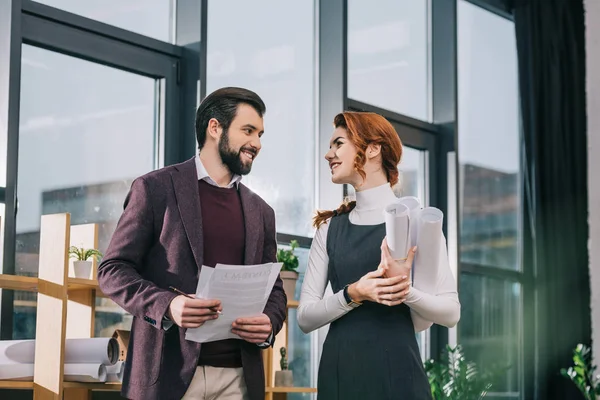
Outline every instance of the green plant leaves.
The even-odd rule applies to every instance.
[[[93,249],[87,249],[80,247],[74,246],[69,247],[69,254],[70,258],[80,261],[85,261],[89,259],[95,257],[98,261],[103,255],[99,250]]]
[[[296,272],[299,265],[299,261],[297,257],[294,253],[295,249],[298,247],[298,243],[296,240],[292,240],[290,243],[291,250],[286,250],[280,247],[277,252],[277,261],[283,263],[281,271],[292,271]]]
[[[505,373],[508,367],[492,367],[488,370],[480,371],[474,362],[468,361],[464,355],[461,345],[459,345],[454,348],[447,346],[440,361],[430,359],[425,362],[425,368],[434,400],[477,400],[485,397],[498,377]]]
[[[574,365],[566,369],[561,369],[560,372],[562,376],[572,381],[583,395],[586,400],[596,400],[600,394],[600,376],[595,374],[596,366],[592,365],[591,358],[591,350],[588,346],[579,343],[574,350],[572,357]]]

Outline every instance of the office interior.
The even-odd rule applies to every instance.
[[[332,209],[354,194],[352,187],[333,185],[325,158],[334,116],[344,110],[377,112],[392,122],[404,145],[397,196],[414,196],[444,212],[444,230],[461,303],[461,321],[452,329],[435,326],[417,335],[423,361],[439,359],[449,346],[461,345],[466,358],[482,369],[498,364],[506,366],[485,399],[579,399],[582,393],[559,371],[572,365],[573,350],[581,342],[600,355],[600,211],[600,183],[593,178],[600,125],[600,3],[593,0],[161,0],[1,0],[0,5],[0,246],[1,274],[38,277],[41,215],[70,213],[71,224],[98,224],[98,248],[104,251],[117,222],[132,180],[145,172],[192,158],[196,152],[194,124],[196,106],[207,94],[222,86],[240,86],[256,91],[267,103],[262,151],[244,182],[276,209],[278,245],[287,249],[293,239],[299,243],[300,274],[295,291],[297,302],[314,230],[310,223],[316,209]],[[296,387],[315,388],[321,347],[327,330],[302,334],[293,307],[288,314],[288,356]],[[37,295],[35,291],[0,289],[0,340],[36,339]],[[95,299],[94,337],[105,337],[130,328],[133,317],[105,297]],[[0,399],[33,399],[32,390],[3,387],[0,380]],[[276,397],[297,400],[316,399],[315,391],[281,394]],[[118,399],[118,391],[94,390],[92,399]]]

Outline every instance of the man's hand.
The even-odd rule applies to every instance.
[[[233,322],[232,327],[232,333],[236,334],[248,342],[256,344],[264,343],[268,338],[272,332],[272,326],[269,317],[264,314],[256,317],[240,318]]]
[[[222,306],[220,300],[210,300],[194,298],[191,298],[181,295],[174,298],[169,305],[168,316],[174,323],[183,328],[196,328],[204,324],[206,321],[218,318],[217,311],[222,311]]]

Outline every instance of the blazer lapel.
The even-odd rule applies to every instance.
[[[201,268],[203,264],[203,238],[201,206],[199,196],[197,173],[194,158],[177,166],[177,170],[171,173],[174,189],[176,199],[181,218],[198,268]]]
[[[247,265],[255,264],[255,257],[260,237],[262,226],[262,218],[260,206],[257,196],[253,193],[244,185],[240,183],[239,189],[243,212],[245,225],[245,252],[244,263]]]

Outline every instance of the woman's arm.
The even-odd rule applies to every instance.
[[[297,315],[297,320],[300,327],[304,333],[308,333],[330,323],[335,320],[344,315],[352,309],[347,303],[341,290],[335,294],[324,297],[325,291],[328,281],[328,266],[329,260],[326,248],[326,243],[328,227],[328,221],[319,227],[315,234],[309,254],[308,266],[304,278]]]
[[[434,323],[451,328],[457,324],[460,318],[460,304],[456,287],[456,282],[452,274],[449,263],[445,238],[440,245],[440,266],[437,277],[431,277],[431,279],[437,279],[436,290],[435,294],[430,294],[411,287],[405,302],[411,309],[411,313],[416,332],[422,331],[428,328]]]

